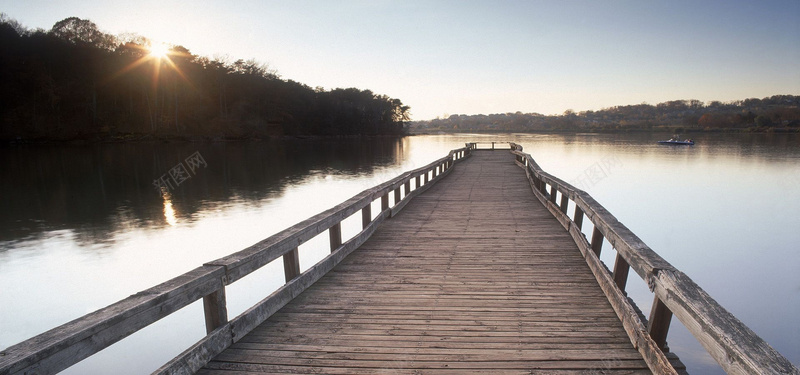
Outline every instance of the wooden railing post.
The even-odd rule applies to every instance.
[[[401,187],[398,186],[394,191],[394,201],[395,205],[399,203],[401,200]]]
[[[673,314],[661,300],[656,295],[651,311],[650,318],[648,324],[648,330],[651,337],[660,349],[665,352],[669,350],[667,346],[666,341],[671,319]]]
[[[616,256],[613,272],[613,277],[614,281],[618,288],[624,292],[626,287],[627,280],[630,267],[628,263],[621,254],[618,252]]]
[[[550,201],[554,204],[556,204],[557,196],[557,185],[551,185],[550,196]]]
[[[283,260],[284,267],[285,281],[288,282],[297,277],[300,273],[299,259],[298,248],[294,248],[294,249],[286,253],[282,256]]]
[[[205,316],[206,332],[208,334],[220,327],[228,322],[227,313],[225,287],[223,286],[210,294],[203,297],[203,303]]]
[[[565,194],[562,193],[560,208],[562,213],[567,214],[568,207],[569,201],[569,197]]]
[[[426,171],[424,175],[424,183],[427,184],[429,183],[429,175],[430,171]]]
[[[411,192],[411,180],[409,179],[404,185],[405,192],[405,196],[408,196]]]
[[[371,202],[365,206],[362,210],[362,229],[366,229],[368,227],[372,220],[371,207]]]
[[[592,236],[591,245],[592,249],[598,257],[600,256],[602,248],[603,241],[604,239],[603,235],[600,230],[600,229],[595,226],[593,232]]]
[[[331,252],[335,251],[337,249],[342,245],[341,222],[335,224],[331,227],[329,229],[330,244],[330,248]]]
[[[381,196],[381,211],[384,211],[388,209],[389,207],[389,197],[388,193]]]
[[[420,175],[417,175],[415,178],[415,185],[417,189],[421,186],[421,180]]]
[[[584,213],[581,208],[576,205],[578,204],[576,204],[574,216],[573,221],[576,225],[579,230],[582,229],[582,223],[584,215]]]

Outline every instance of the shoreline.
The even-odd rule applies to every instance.
[[[66,139],[54,138],[28,138],[6,139],[0,140],[0,145],[46,145],[50,144],[63,145],[120,144],[127,144],[157,142],[164,143],[215,143],[246,142],[250,141],[261,142],[287,141],[294,140],[316,140],[396,138],[400,138],[408,136],[435,135],[452,135],[468,133],[475,134],[616,134],[763,134],[800,134],[800,128],[762,128],[716,129],[711,130],[701,129],[597,129],[559,130],[516,131],[512,130],[480,130],[460,129],[456,131],[433,130],[429,131],[416,131],[412,130],[405,134],[363,135],[292,135],[261,137],[214,137],[192,136],[135,136],[131,134],[120,136],[104,138],[98,137],[78,137]]]
[[[0,140],[0,145],[45,145],[49,144],[66,145],[116,144],[127,144],[156,142],[163,143],[220,143],[253,141],[260,142],[285,141],[292,140],[313,140],[336,139],[353,139],[364,138],[368,139],[385,138],[398,138],[413,135],[411,134],[404,134],[400,135],[308,135],[286,136],[256,137],[202,137],[198,136],[194,137],[188,136],[144,136],[133,138],[124,137],[102,138],[95,137],[85,138],[57,139],[59,138],[33,138],[29,139],[21,138]]]

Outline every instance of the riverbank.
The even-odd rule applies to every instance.
[[[589,134],[691,134],[768,134],[772,133],[777,134],[795,134],[800,133],[800,127],[757,127],[722,129],[718,128],[712,129],[682,128],[684,127],[662,127],[664,128],[643,129],[627,128],[619,129],[599,128],[577,129],[570,130],[546,129],[531,131],[521,131],[509,130],[508,133],[519,134],[528,134],[532,135],[539,134],[546,135],[551,134],[566,135]],[[497,130],[473,129],[443,130],[426,129],[422,130],[417,129],[410,131],[409,135],[450,135],[470,133],[473,134],[498,134]]]
[[[58,138],[48,138],[44,137],[30,138],[18,137],[14,139],[0,140],[0,145],[21,145],[25,144],[40,145],[50,144],[55,145],[61,144],[68,145],[102,144],[125,143],[144,143],[149,142],[172,143],[209,143],[255,141],[277,141],[343,139],[349,140],[358,139],[398,139],[412,134],[384,135],[289,135],[265,137],[260,136],[248,137],[224,137],[220,136],[214,137],[190,136],[163,136],[127,134],[105,137],[86,137]]]

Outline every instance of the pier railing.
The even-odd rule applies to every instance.
[[[478,150],[509,150],[513,149],[516,145],[510,142],[485,141],[484,141],[479,142],[475,142],[467,143],[468,147]]]
[[[666,340],[672,316],[676,316],[728,374],[800,374],[796,367],[723,307],[687,276],[661,257],[589,195],[541,169],[530,155],[523,152],[520,145],[509,143],[518,165],[524,168],[534,193],[571,234],[596,277],[632,340],[652,369],[660,373],[673,373],[661,352],[666,350]],[[646,324],[640,318],[624,293],[630,268],[643,279],[654,294],[653,306]],[[598,259],[605,241],[617,252],[612,271]],[[584,219],[590,220],[594,227],[590,242],[581,230]],[[571,219],[568,213],[570,200],[573,202],[574,211]]]
[[[448,155],[425,166],[405,173],[394,179],[362,192],[340,204],[238,252],[208,263],[164,283],[138,293],[118,302],[10,347],[0,352],[0,375],[13,374],[52,374],[63,370],[153,323],[198,300],[203,299],[207,335],[193,346],[155,372],[161,374],[191,374],[254,328],[316,281],[367,240],[384,220],[395,215],[414,197],[426,190],[451,171],[451,167],[471,154],[469,146],[450,151]],[[232,319],[228,320],[225,287],[280,258],[283,262],[286,283],[254,306]],[[302,244],[328,231],[331,254],[303,272],[300,272],[298,247]],[[362,231],[343,242],[341,222],[361,211]],[[372,205],[380,199],[380,212],[373,216]]]

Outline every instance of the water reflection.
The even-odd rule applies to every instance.
[[[164,200],[164,216],[167,223],[171,226],[176,226],[177,222],[175,211],[172,204],[170,193],[166,191],[162,191],[162,196]]]
[[[374,139],[369,141],[349,140],[258,142],[109,144],[85,146],[21,146],[0,149],[0,194],[7,198],[4,210],[0,211],[0,246],[6,250],[19,241],[37,238],[50,231],[65,229],[74,230],[77,237],[88,244],[94,239],[107,239],[109,233],[125,232],[133,227],[158,229],[166,225],[175,225],[179,219],[190,223],[201,213],[232,202],[250,203],[281,196],[286,187],[302,181],[309,175],[334,175],[351,176],[368,175],[377,168],[394,164],[403,153],[400,140],[394,139]],[[194,153],[200,153],[208,165],[180,183],[163,196],[154,181],[165,176],[177,165]]]

